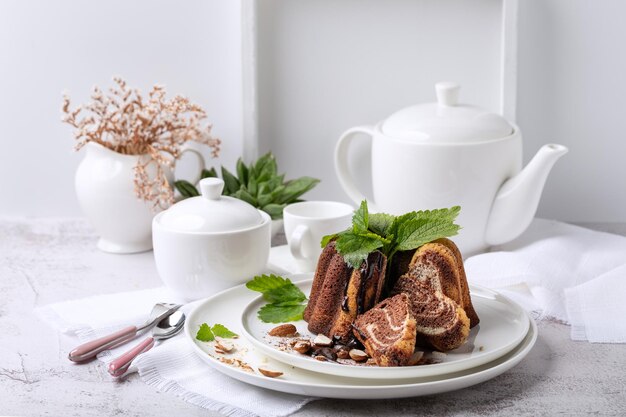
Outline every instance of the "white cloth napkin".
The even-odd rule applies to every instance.
[[[138,357],[135,364],[143,381],[161,391],[170,392],[193,404],[234,417],[269,416],[286,416],[295,412],[314,398],[282,393],[252,386],[226,376],[204,363],[195,353],[181,334],[156,346],[146,353]],[[177,301],[164,287],[146,290],[97,296],[45,306],[35,311],[39,316],[61,332],[68,334],[76,334],[81,343],[102,336],[128,325],[142,323],[154,304],[161,301],[172,302]],[[139,342],[141,338],[112,350],[103,352],[97,357],[102,361],[107,363]],[[187,314],[193,309],[195,302],[182,307],[181,310]]]
[[[535,219],[527,231],[515,241],[493,248],[490,252],[469,257],[464,264],[470,283],[493,288],[514,299],[529,310],[538,312],[540,316],[554,317],[571,325],[571,339],[576,340],[586,340],[593,342],[626,343],[626,285],[626,237],[589,230],[584,228],[559,222],[541,219]]]

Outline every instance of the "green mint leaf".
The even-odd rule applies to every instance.
[[[360,205],[360,206],[355,212],[352,218],[353,232],[355,233],[364,232],[368,232],[368,222],[369,224],[368,216],[368,212],[367,201],[363,200]]]
[[[395,220],[396,216],[384,213],[373,213],[369,215],[369,230],[376,234],[384,237],[388,237],[389,231],[394,220]]]
[[[265,300],[271,303],[294,302],[299,303],[307,299],[302,291],[288,279],[283,278],[272,274],[269,275],[265,275],[255,276],[253,280],[246,283],[246,288],[262,293]]]
[[[306,300],[305,294],[296,286],[287,279],[288,284],[280,287],[269,290],[263,293],[264,299],[270,303],[292,302],[301,302]]]
[[[264,274],[256,276],[250,281],[246,283],[246,287],[251,290],[263,293],[267,292],[267,291],[282,287],[291,283],[289,280],[273,274],[268,275]]]
[[[378,240],[384,244],[390,244],[392,241],[388,238],[384,237],[372,232],[368,231],[366,232],[362,232],[357,234],[361,237],[368,238],[370,238]]]
[[[258,312],[258,316],[260,320],[266,323],[283,323],[285,322],[301,320],[306,306],[305,304],[295,304],[283,303],[281,304],[268,304],[262,307]]]
[[[265,300],[270,301],[257,312],[259,318],[263,321],[269,323],[278,323],[290,321],[301,320],[306,304],[301,303],[307,299],[303,292],[294,284],[290,280],[272,274],[266,275],[255,276],[254,279],[246,283],[246,287],[252,290],[257,291],[262,293]]]
[[[330,234],[332,235],[327,235],[323,237],[320,243],[321,247],[321,248],[325,248],[332,240],[337,238],[340,235],[336,234]]]
[[[385,244],[385,240],[381,237],[373,234],[367,235],[356,234],[352,232],[347,232],[337,238],[336,243],[337,251],[342,254],[347,264],[354,268],[358,268],[362,262],[366,259],[369,253],[380,248]]]
[[[199,193],[194,185],[189,182],[185,180],[179,180],[174,183],[175,188],[179,191],[183,198],[187,198],[194,197],[199,195]]]
[[[231,331],[223,325],[218,323],[213,326],[212,326],[211,330],[214,336],[224,338],[237,338],[238,336],[237,334]]]
[[[396,250],[408,250],[415,249],[424,244],[440,238],[453,236],[458,233],[460,227],[448,219],[443,218],[435,220],[424,218],[417,218],[406,221],[398,226],[396,241]]]
[[[203,323],[200,327],[196,335],[196,339],[202,341],[207,342],[215,340],[215,336],[211,329],[208,325],[207,323]]]
[[[434,209],[435,210],[418,211],[415,215],[419,218],[428,218],[434,220],[438,219],[443,220],[447,220],[451,222],[455,221],[460,212],[461,208],[460,206],[454,206],[450,208]]]
[[[341,236],[348,233],[353,233],[351,229],[346,229],[346,230],[333,234],[324,236],[321,241],[321,247],[324,248],[332,241],[337,239]]]
[[[453,222],[460,212],[460,206],[453,206],[455,207],[431,210],[427,210],[407,213],[396,218],[390,227],[388,233],[395,235],[395,250],[407,250],[414,249],[428,242],[444,237],[448,237],[456,235],[460,227]]]
[[[392,235],[397,237],[398,233],[398,228],[407,221],[412,220],[416,218],[416,212],[414,211],[398,216],[396,216],[393,220],[387,231],[387,235]]]

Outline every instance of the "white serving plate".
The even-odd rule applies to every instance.
[[[518,304],[495,292],[481,287],[471,287],[472,301],[480,319],[480,324],[472,329],[467,342],[459,348],[448,352],[438,363],[425,365],[400,367],[356,366],[327,361],[321,362],[309,356],[290,351],[279,350],[276,345],[281,338],[270,337],[266,334],[278,324],[264,323],[257,318],[257,311],[266,303],[260,295],[250,302],[243,310],[241,317],[241,327],[244,335],[256,349],[275,359],[300,368],[337,376],[378,379],[395,379],[414,378],[439,375],[466,370],[492,361],[506,354],[516,347],[528,333],[529,321],[527,314]],[[309,278],[295,283],[305,294],[309,295],[312,282],[312,274],[295,275],[293,279]],[[313,339],[316,336],[308,331],[306,321],[293,322],[301,336]]]
[[[452,391],[480,383],[495,377],[517,365],[528,353],[536,341],[537,335],[536,324],[529,318],[530,328],[522,341],[508,353],[493,361],[470,369],[443,375],[405,379],[365,379],[337,376],[304,370],[273,359],[257,349],[244,336],[234,340],[236,351],[233,355],[220,355],[215,352],[213,342],[205,343],[195,339],[195,335],[200,325],[205,322],[223,324],[236,333],[243,335],[240,317],[243,309],[256,298],[256,294],[241,285],[227,290],[199,303],[189,315],[185,325],[185,337],[202,360],[219,371],[231,377],[253,385],[286,393],[333,398],[354,399],[378,399],[412,397]],[[249,364],[253,370],[247,371],[219,360],[226,357],[239,359]],[[269,378],[262,375],[257,371],[258,365],[284,374],[277,378]]]

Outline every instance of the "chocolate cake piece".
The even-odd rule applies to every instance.
[[[311,332],[321,334],[347,342],[352,338],[351,326],[357,315],[367,311],[380,300],[385,278],[386,258],[381,252],[375,251],[369,254],[367,258],[358,269],[351,268],[336,250],[334,242],[330,242],[324,249],[319,259],[308,304],[304,313],[304,320],[308,322],[308,328]]]
[[[416,321],[417,339],[417,344],[428,346],[440,351],[448,351],[459,347],[466,341],[469,334],[470,321],[464,309],[446,293],[450,293],[460,298],[460,291],[457,283],[450,281],[449,271],[433,259],[432,253],[427,250],[411,264],[408,271],[398,279],[393,289],[393,294],[406,294],[410,300],[412,313]]]
[[[414,352],[416,339],[416,321],[413,317],[412,312],[411,302],[406,294],[402,293],[384,300],[365,313],[358,316],[353,325],[354,336],[365,346],[367,352],[379,366],[402,366],[407,364]]]
[[[444,238],[424,245],[416,250],[400,252],[395,255],[391,269],[391,274],[396,280],[400,277],[408,272],[412,266],[422,263],[432,264],[438,271],[444,294],[453,300],[464,309],[466,314],[470,320],[470,329],[478,324],[480,320],[472,304],[466,275],[464,269],[462,258],[457,246],[451,240]],[[394,283],[389,286],[393,288]]]
[[[470,328],[472,328],[478,324],[480,320],[473,306],[470,295],[469,286],[464,268],[462,256],[456,244],[452,240],[445,238],[434,241],[433,243],[441,244],[447,247],[452,252],[453,256],[446,255],[452,265],[457,264],[451,268],[455,270],[459,277],[460,290],[461,300],[455,300],[465,311],[470,321]]]

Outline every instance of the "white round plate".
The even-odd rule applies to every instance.
[[[517,365],[528,353],[536,341],[537,335],[536,325],[529,318],[530,328],[520,344],[507,354],[493,361],[471,369],[444,375],[398,380],[348,378],[304,370],[273,359],[258,350],[244,337],[232,340],[236,346],[231,354],[218,354],[215,349],[215,342],[202,342],[195,339],[196,332],[202,323],[220,323],[242,336],[243,331],[240,321],[241,310],[258,296],[242,285],[227,290],[199,303],[189,315],[185,325],[185,337],[202,360],[219,371],[229,376],[252,385],[287,393],[331,398],[354,399],[378,399],[412,397],[452,391],[474,385],[495,377]],[[284,373],[279,378],[271,378],[261,375],[258,370],[259,366]]]
[[[260,296],[250,302],[241,314],[241,323],[243,334],[257,349],[275,359],[300,368],[338,376],[377,379],[397,379],[433,376],[456,372],[482,365],[498,358],[509,352],[518,345],[528,332],[529,324],[528,316],[520,306],[507,298],[490,290],[478,287],[472,287],[471,292],[473,304],[480,319],[480,324],[472,329],[466,343],[459,348],[437,356],[439,363],[402,367],[384,367],[343,364],[328,361],[320,362],[312,357],[295,352],[290,349],[281,350],[278,346],[283,338],[268,336],[268,332],[278,324],[263,323],[257,316],[257,312],[267,302]],[[301,274],[293,278],[310,278],[295,283],[305,294],[309,295],[312,282],[310,274]],[[305,321],[293,322],[301,336],[313,339],[315,335],[309,332]],[[426,349],[426,355],[431,354]]]

